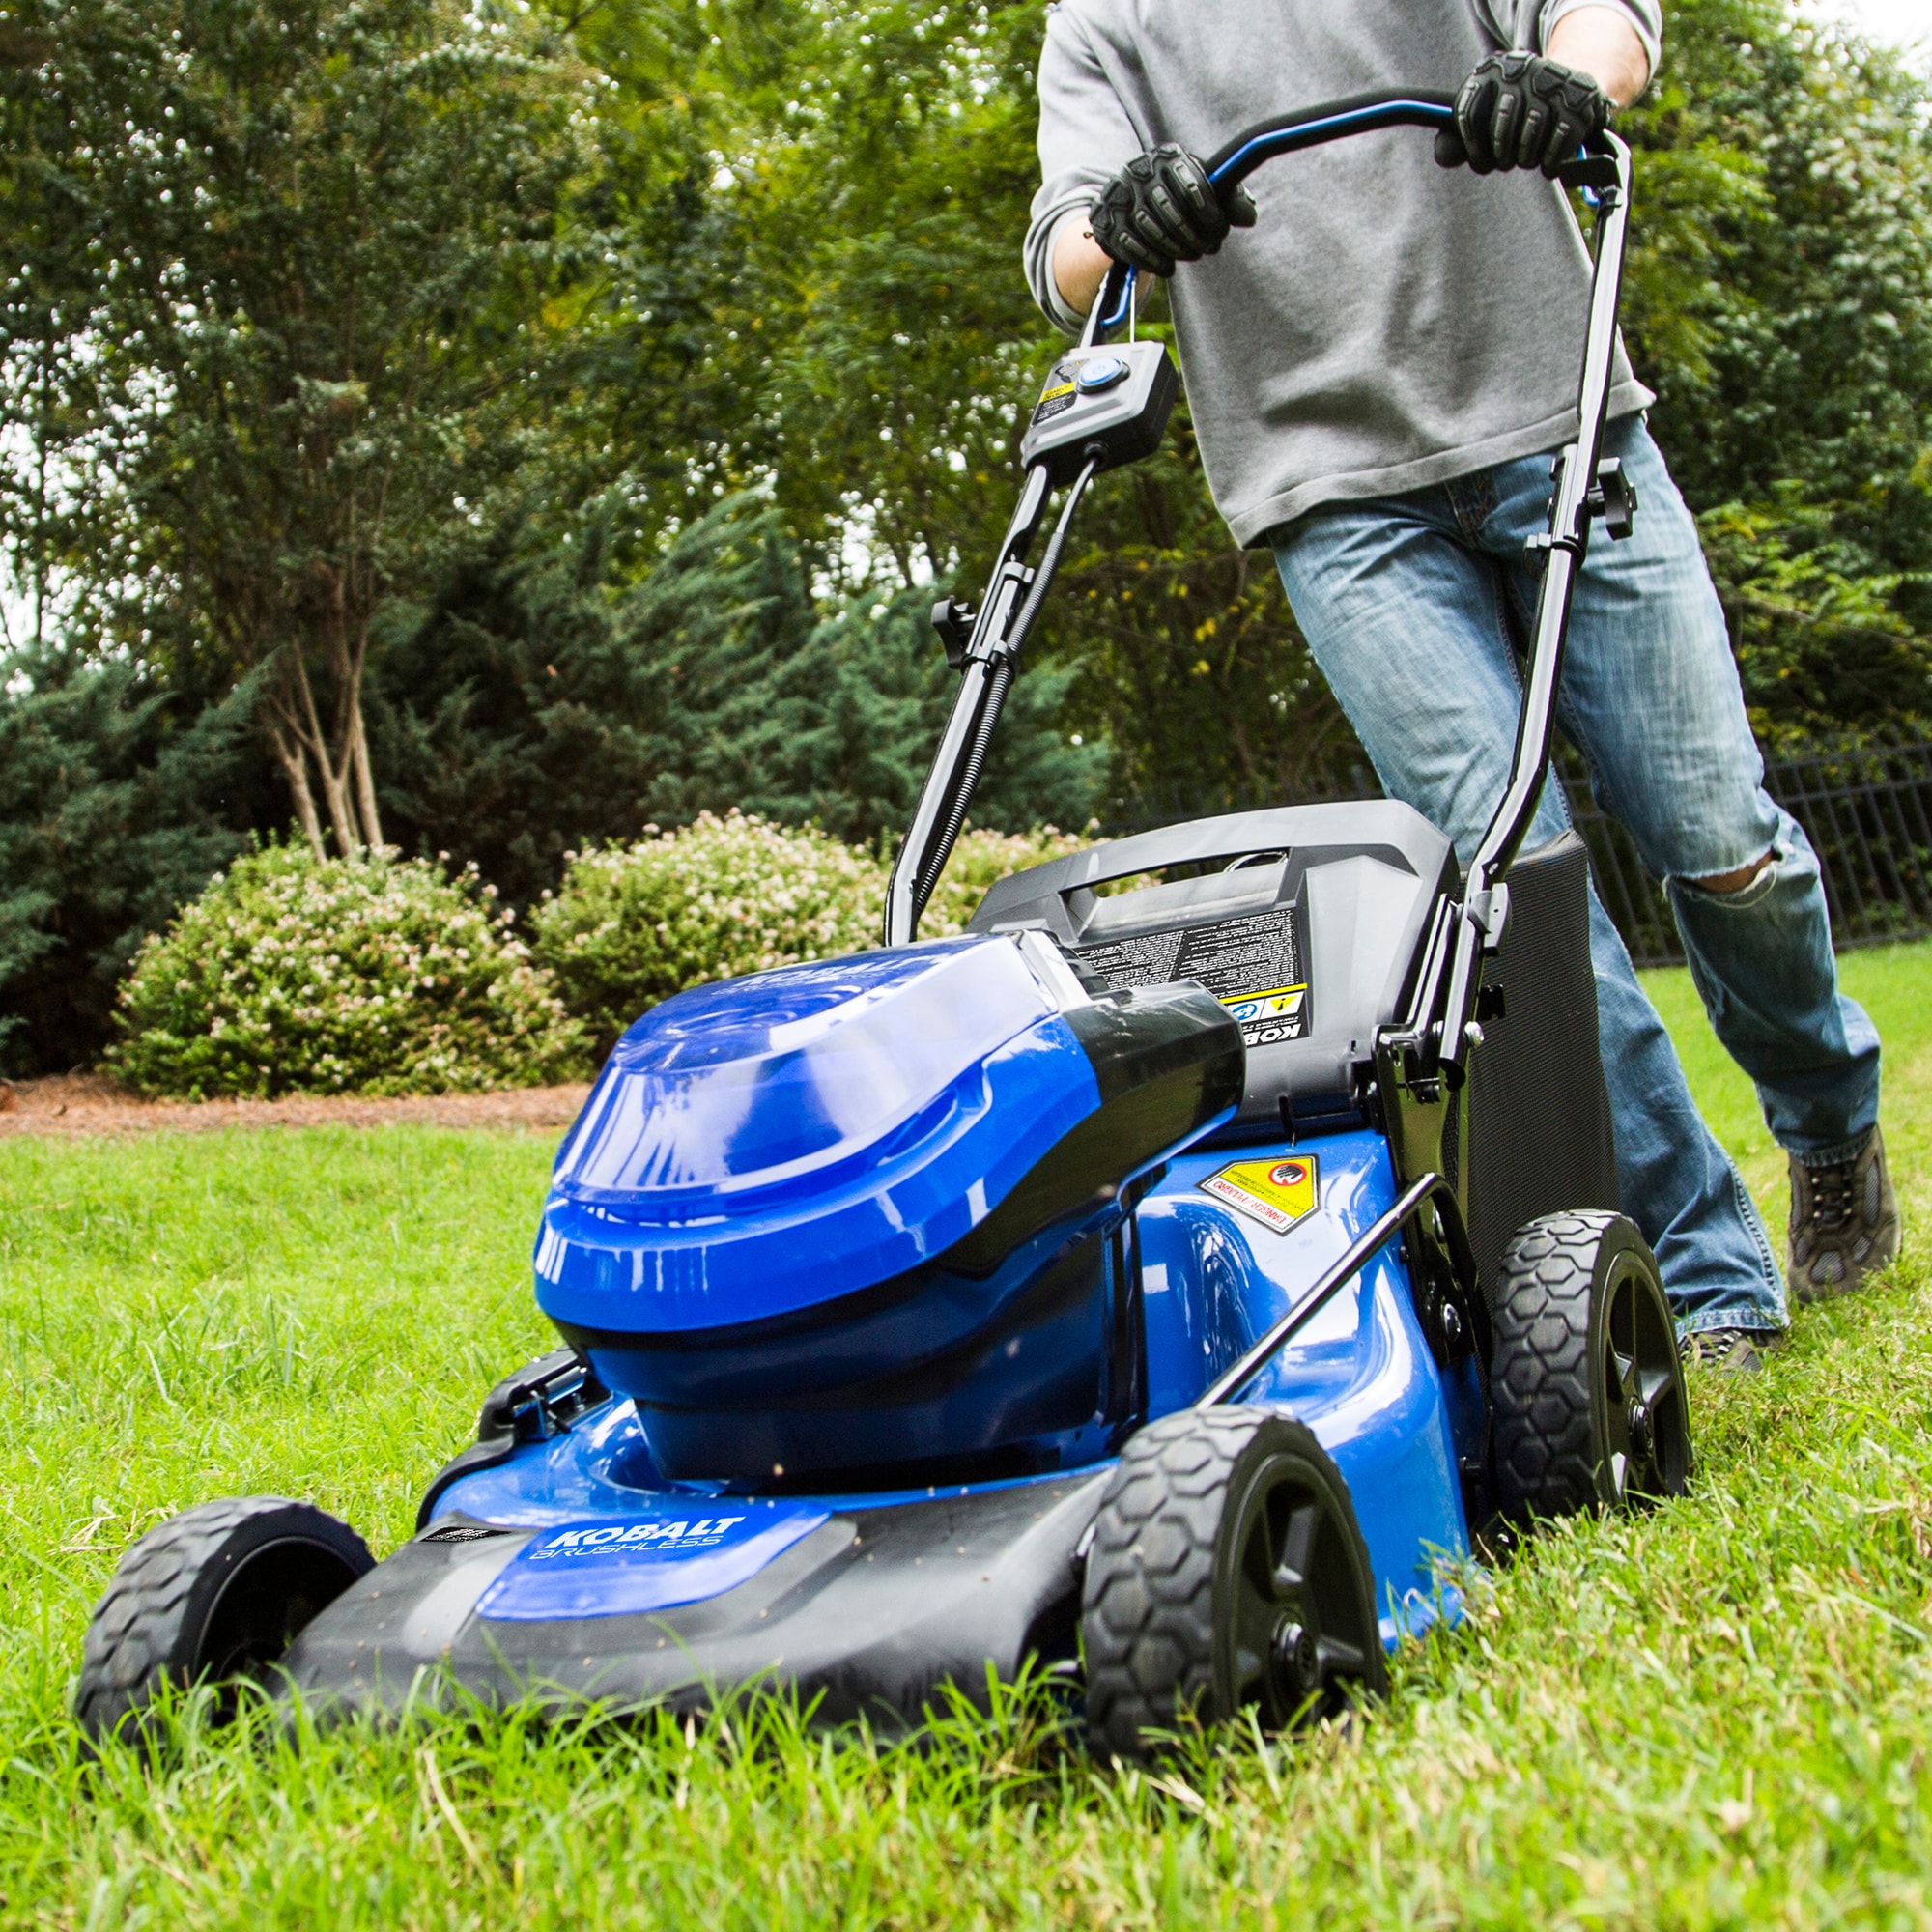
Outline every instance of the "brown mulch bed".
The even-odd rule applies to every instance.
[[[572,1122],[589,1089],[580,1084],[485,1094],[398,1098],[294,1096],[275,1100],[221,1100],[198,1103],[142,1100],[103,1076],[81,1074],[0,1083],[0,1135],[113,1136],[156,1130],[190,1131],[243,1127],[340,1125],[363,1127],[404,1122],[519,1131],[554,1131]]]

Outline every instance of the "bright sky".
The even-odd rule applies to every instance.
[[[1871,39],[1912,47],[1923,58],[1932,57],[1932,0],[1809,0],[1804,10],[1822,16],[1841,19]]]

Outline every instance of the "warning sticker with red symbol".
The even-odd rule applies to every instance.
[[[1235,1161],[1201,1182],[1202,1189],[1277,1233],[1285,1233],[1319,1206],[1318,1161],[1313,1155]]]

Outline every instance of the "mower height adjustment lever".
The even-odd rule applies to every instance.
[[[978,614],[974,608],[962,600],[947,597],[936,601],[931,610],[930,623],[942,641],[949,667],[956,671],[964,671],[968,659],[968,651]]]
[[[1620,458],[1605,458],[1598,465],[1596,485],[1585,497],[1585,507],[1590,516],[1603,518],[1609,537],[1616,542],[1632,535],[1638,500],[1634,484],[1625,472]]]

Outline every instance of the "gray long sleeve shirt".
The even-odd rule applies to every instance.
[[[1243,546],[1320,504],[1406,492],[1560,444],[1574,435],[1589,284],[1589,256],[1561,190],[1535,173],[1476,175],[1435,166],[1427,131],[1394,128],[1270,161],[1249,179],[1259,224],[1232,235],[1217,256],[1180,267],[1169,287],[1190,408],[1214,501]],[[1384,87],[1454,90],[1482,56],[1501,45],[1542,46],[1558,17],[1583,4],[1613,4],[1638,32],[1656,68],[1661,29],[1660,0],[1064,0],[1050,14],[1039,70],[1041,187],[1035,197],[1024,260],[1035,298],[1062,327],[1078,327],[1051,278],[1054,234],[1135,154],[1172,140],[1204,156],[1258,120]],[[1651,402],[1619,350],[1610,413],[1629,414]]]

